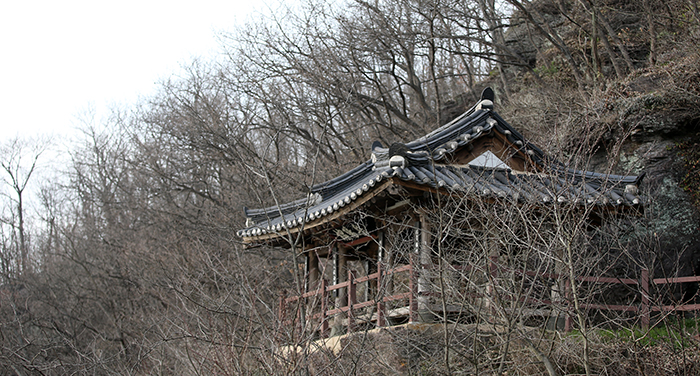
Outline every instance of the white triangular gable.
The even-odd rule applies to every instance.
[[[512,169],[508,165],[499,158],[489,150],[486,151],[468,163],[469,165],[474,166],[493,168]]]

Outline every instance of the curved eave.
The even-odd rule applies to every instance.
[[[503,138],[521,152],[536,165],[541,165],[544,156],[541,150],[528,142],[511,126],[496,113],[489,108],[480,108],[481,101],[458,118],[425,136],[406,144],[408,151],[406,158],[410,164],[428,164],[432,161],[440,161],[448,159],[457,150],[494,131],[499,132]],[[318,194],[325,200],[328,196],[333,196],[353,185],[375,169],[381,169],[388,168],[388,148],[377,148],[372,152],[382,156],[387,160],[381,161],[370,160],[339,176],[311,187],[311,194]],[[312,200],[306,199],[301,199],[286,204],[259,209],[245,209],[246,217],[252,219],[256,223],[267,221],[278,217],[280,212],[286,216],[313,205]]]
[[[637,194],[637,187],[643,176],[628,176],[604,174],[569,169],[561,163],[544,155],[541,149],[525,140],[523,136],[495,112],[491,101],[483,100],[449,123],[420,138],[399,147],[390,153],[391,148],[375,147],[372,151],[372,159],[335,178],[313,186],[309,197],[281,205],[255,210],[245,209],[246,216],[254,225],[237,232],[248,243],[279,238],[288,233],[293,234],[315,228],[341,216],[357,207],[394,182],[403,185],[409,184],[419,189],[452,190],[487,198],[506,198],[518,201],[525,200],[545,203],[554,202],[611,207],[622,205],[633,207],[642,204],[644,200]],[[508,170],[448,165],[454,152],[493,132],[523,156],[538,173],[527,172],[517,173]]]
[[[638,206],[644,203],[644,199],[636,193],[626,192],[624,186],[614,185],[607,186],[601,185],[594,181],[579,181],[572,184],[566,176],[528,173],[514,173],[510,170],[497,168],[486,168],[471,166],[460,167],[435,165],[434,167],[410,166],[399,171],[396,177],[403,181],[419,186],[442,189],[458,192],[462,194],[485,198],[500,198],[518,202],[542,203],[546,204],[556,202],[583,205],[608,206]]]
[[[553,170],[561,172],[578,179],[584,179],[590,181],[595,181],[601,183],[620,185],[634,185],[638,186],[641,182],[645,175],[644,173],[637,175],[619,175],[604,173],[600,173],[571,169],[569,169],[563,166],[554,167]]]
[[[298,221],[295,223],[285,222],[285,225],[278,228],[277,225],[266,227],[257,235],[250,234],[251,231],[256,232],[260,227],[256,227],[239,231],[239,235],[243,238],[243,243],[251,243],[268,241],[290,235],[296,235],[303,231],[304,232],[310,231],[323,225],[338,219],[361,206],[378,194],[395,183],[389,178],[374,186],[372,190],[363,191],[359,196],[354,190],[355,195],[349,195],[346,197],[351,197],[349,203],[345,203],[345,199],[343,197],[343,206],[331,211],[317,208],[313,213],[309,212],[306,216],[307,220]],[[334,204],[326,206],[340,205],[339,200]]]
[[[467,145],[492,132],[497,132],[500,137],[521,153],[523,157],[532,161],[532,165],[542,166],[545,159],[544,153],[535,145],[529,142],[516,130],[495,112],[489,109],[480,109],[450,127],[443,127],[442,131],[436,132],[429,137],[411,142],[407,146],[412,150],[430,150],[433,161],[440,161],[446,159],[460,148]]]
[[[567,175],[528,174],[514,173],[510,170],[497,168],[461,167],[433,165],[396,167],[373,171],[360,179],[355,184],[305,211],[280,218],[269,220],[266,226],[261,224],[239,231],[239,235],[247,243],[267,241],[312,230],[320,226],[335,220],[354,210],[393,184],[435,192],[454,193],[475,198],[512,201],[518,203],[528,203],[541,205],[566,204],[585,206],[593,206],[604,209],[620,207],[641,207],[645,199],[635,193],[627,192],[620,185],[604,186],[593,180],[581,180],[573,183]]]
[[[238,235],[244,238],[272,238],[277,237],[289,230],[294,230],[301,227],[308,227],[317,223],[322,219],[337,212],[347,212],[347,207],[357,207],[353,204],[358,201],[364,202],[365,198],[377,193],[379,186],[384,186],[388,179],[395,175],[395,170],[388,168],[383,169],[367,170],[342,184],[337,185],[333,191],[325,196],[320,196],[321,200],[307,207],[301,208],[294,212],[281,215],[271,215],[266,219],[238,232]]]

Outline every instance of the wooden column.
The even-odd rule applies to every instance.
[[[327,337],[329,326],[326,313],[328,309],[328,300],[327,285],[328,285],[327,281],[324,277],[321,281],[321,287],[320,285],[321,293],[321,319],[320,317],[321,323],[320,327],[321,333],[321,337],[323,338]]]
[[[365,287],[363,301],[371,301],[374,295],[372,287],[373,281],[368,279],[365,283]],[[375,268],[371,261],[369,259],[365,259],[363,265],[365,272],[365,277],[373,273]]]
[[[308,251],[308,256],[309,260],[308,265],[309,270],[308,271],[308,287],[309,291],[313,291],[318,287],[319,273],[319,260],[316,251]]]
[[[393,246],[391,243],[391,239],[387,239],[384,235],[383,245],[384,243],[384,254],[383,258],[384,262],[384,269],[388,271],[396,267]],[[390,296],[395,294],[394,286],[394,278],[393,274],[387,274],[384,283],[384,296]]]
[[[430,222],[425,214],[421,214],[418,228],[419,230],[419,247],[418,251],[419,257],[417,289],[418,291],[418,299],[417,297],[418,306],[419,320],[423,322],[428,322],[432,321],[432,315],[429,308],[429,298],[432,288],[430,275],[433,269],[432,260],[432,238]]]
[[[347,271],[346,250],[342,247],[335,245],[333,247],[333,279],[334,277],[333,285],[338,284],[346,281]],[[345,315],[341,313],[336,315],[333,319],[330,336],[342,334],[343,321]],[[347,306],[347,288],[342,288],[335,290],[335,307],[338,308]]]
[[[347,273],[347,266],[346,249],[343,247],[336,247],[336,253],[337,258],[334,267],[334,275],[336,279],[335,283],[338,284],[346,281]],[[336,307],[342,307],[347,305],[347,289],[345,288],[337,289],[338,293],[336,299]]]
[[[355,321],[353,309],[353,305],[357,303],[356,298],[356,291],[355,274],[353,270],[348,270],[348,277],[347,281],[349,282],[347,304],[348,308],[347,315],[348,319],[347,332],[350,333],[354,332]]]
[[[377,271],[378,275],[377,280],[378,292],[376,296],[377,302],[377,319],[376,323],[377,327],[381,327],[385,326],[385,312],[384,295],[382,291],[383,276],[382,275],[384,272],[381,262],[377,262]]]
[[[416,263],[417,255],[412,252],[409,257],[410,272],[409,283],[409,288],[410,292],[409,297],[409,322],[417,322],[417,313],[418,309],[417,302],[417,267],[417,261]]]
[[[384,280],[382,273],[384,273],[383,261],[384,255],[384,235],[383,231],[379,231],[377,240],[378,244],[377,269],[376,293],[375,296],[377,300],[377,319],[376,323],[377,327],[381,327],[385,326],[385,311],[384,298],[385,294]]]
[[[641,288],[641,305],[640,309],[641,317],[641,324],[644,330],[648,330],[650,322],[649,289],[649,284],[650,278],[648,269],[645,268],[641,270],[641,282],[640,280]]]
[[[319,272],[319,267],[318,257],[315,250],[309,250],[306,254],[306,261],[305,265],[306,273],[305,288],[306,292],[312,292],[317,290],[318,286]],[[312,296],[309,298],[301,300],[305,307],[305,322],[311,319],[318,310],[319,306],[318,296]]]
[[[310,256],[308,251],[307,253],[303,254],[304,259],[303,257],[304,262],[303,267],[303,292],[308,292],[310,288],[309,283],[310,260]]]
[[[329,257],[331,257],[332,269],[332,276],[331,285],[335,285],[339,283],[339,260],[338,249],[337,244],[333,243],[329,251]],[[339,295],[337,290],[334,290],[333,295],[334,300]]]

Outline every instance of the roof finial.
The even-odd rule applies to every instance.
[[[397,155],[399,155],[405,157],[409,151],[409,149],[405,144],[399,143],[393,143],[389,148],[389,156],[391,157]]]
[[[495,99],[495,94],[492,88],[491,87],[488,87],[484,88],[481,94],[481,100],[490,100],[492,103]]]
[[[493,110],[494,106],[493,102],[495,96],[493,91],[490,87],[486,87],[482,92],[480,102],[475,106],[475,110]]]

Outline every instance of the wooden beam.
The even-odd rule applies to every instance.
[[[355,247],[353,246],[364,244],[377,239],[377,235],[375,234],[370,234],[372,235],[362,237],[349,242],[341,243],[338,244],[348,247]]]

